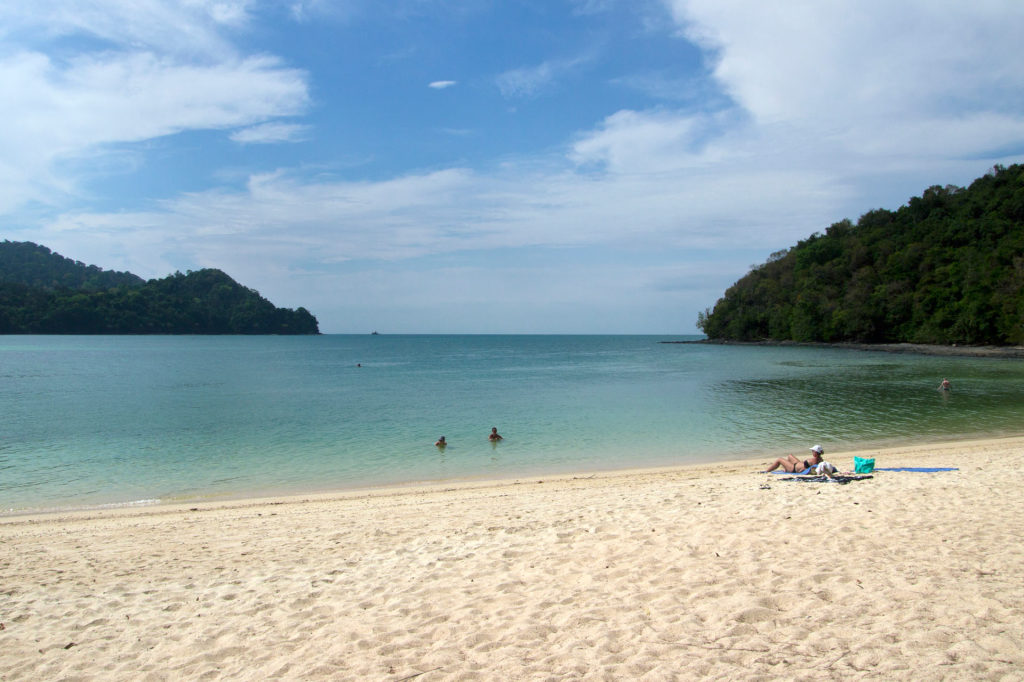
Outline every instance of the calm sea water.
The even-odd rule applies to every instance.
[[[802,451],[819,441],[829,450],[870,444],[1020,433],[1024,408],[1024,361],[1000,359],[945,358],[825,349],[660,344],[683,337],[619,336],[324,336],[312,337],[0,337],[0,513],[331,490],[389,484],[651,466]],[[492,425],[506,438],[495,446],[486,439]],[[935,390],[943,376],[953,381],[952,393]],[[451,445],[441,453],[432,443],[443,434]]]

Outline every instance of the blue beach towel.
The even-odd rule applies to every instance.
[[[956,471],[960,469],[951,467],[902,467],[880,468],[875,467],[874,471],[906,472],[914,472],[929,473],[949,471]]]
[[[810,475],[813,471],[814,467],[810,467],[798,472],[787,472],[783,470],[775,470],[769,473],[777,474],[798,475]]]

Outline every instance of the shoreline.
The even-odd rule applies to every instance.
[[[692,344],[783,347],[831,348],[845,350],[870,351],[952,357],[975,357],[1017,359],[1024,358],[1024,346],[971,346],[903,343],[809,342],[763,340],[759,341],[740,341],[721,339],[699,339],[697,340],[663,341],[659,342],[665,344]]]
[[[0,614],[0,679],[172,679],[397,680],[694,679],[1008,679],[1024,669],[1024,542],[1024,493],[1011,473],[1024,467],[1024,436],[827,453],[826,458],[846,471],[855,456],[874,456],[878,466],[956,466],[943,473],[883,472],[845,485],[800,481],[760,473],[766,458],[648,470],[237,501],[0,519],[5,599]],[[997,512],[998,523],[976,523],[979,508]]]
[[[756,467],[758,462],[769,462],[793,452],[800,456],[800,447],[763,451],[758,457],[725,460],[720,456],[706,455],[687,463],[631,466],[622,468],[590,468],[559,471],[536,471],[500,477],[459,477],[435,480],[358,484],[333,488],[239,491],[181,499],[165,499],[157,498],[52,507],[0,510],[0,525],[9,520],[86,516],[97,514],[126,514],[168,511],[188,511],[272,504],[284,504],[310,500],[325,501],[355,497],[374,497],[436,491],[446,491],[477,487],[488,489],[529,483],[537,480],[562,481],[584,478],[626,476],[705,470],[712,476],[714,468]],[[919,449],[952,447],[964,443],[986,443],[1018,438],[1024,439],[1024,434],[980,434],[934,441],[904,438],[862,443],[826,453],[827,462],[831,457],[848,459],[852,470],[852,457],[881,452],[912,452]]]
[[[560,473],[540,473],[498,478],[450,479],[435,481],[414,481],[404,484],[367,485],[340,489],[230,496],[214,499],[178,501],[144,501],[0,514],[0,525],[22,522],[37,523],[53,520],[78,520],[202,512],[275,506],[393,498],[473,491],[493,492],[523,486],[547,484],[566,484],[574,481],[627,479],[666,476],[691,476],[711,478],[742,473],[759,473],[758,467],[786,454],[788,451],[766,452],[758,457],[727,460],[703,461],[675,465],[613,469],[589,469]],[[933,450],[950,451],[960,448],[993,447],[1018,444],[1024,449],[1024,434],[1001,436],[988,436],[930,442],[911,441],[827,452],[824,459],[833,463],[842,471],[852,471],[854,456],[882,459],[893,456],[912,463],[931,458]]]

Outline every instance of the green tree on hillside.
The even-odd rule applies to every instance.
[[[37,244],[6,242],[0,243],[0,333],[75,334],[319,334],[317,319],[303,307],[295,310],[278,308],[251,289],[242,286],[220,270],[207,269],[146,281],[132,274],[109,272],[69,260]]]
[[[1024,344],[1024,165],[998,166],[966,188],[932,186],[896,211],[880,209],[866,213],[855,224],[845,219],[770,257],[729,288],[712,309],[698,314],[698,325],[709,338],[750,341],[761,340],[888,342],[982,344]]]

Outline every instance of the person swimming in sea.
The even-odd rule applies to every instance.
[[[495,442],[503,440],[502,436],[497,433],[496,427],[492,427],[491,432],[488,437],[489,441]]]
[[[822,458],[824,451],[822,446],[816,444],[809,449],[813,452],[811,458],[801,461],[793,455],[789,455],[785,458],[779,458],[762,473],[768,473],[781,467],[786,473],[799,473],[807,469],[815,466],[822,462]]]
[[[447,444],[445,436],[442,435],[436,442],[435,446],[442,450],[446,448]]]
[[[947,378],[943,378],[943,379],[938,388],[938,390],[943,391],[947,391],[951,390],[951,384]]]

